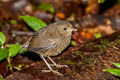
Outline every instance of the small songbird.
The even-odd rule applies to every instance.
[[[52,72],[58,75],[62,75],[62,74],[54,70],[53,70],[51,66],[62,67],[68,67],[65,65],[59,65],[54,62],[50,57],[51,56],[55,56],[61,53],[69,44],[71,39],[72,33],[72,32],[77,30],[78,29],[74,29],[70,23],[66,21],[57,21],[57,22],[50,24],[49,25],[45,27],[40,29],[37,33],[35,33],[30,41],[28,48],[28,50],[34,52],[38,54],[46,64],[48,66],[49,70],[43,70],[47,72],[49,71],[53,71]],[[49,64],[45,59],[46,56],[53,64]]]

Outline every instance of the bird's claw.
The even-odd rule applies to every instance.
[[[42,72],[51,72],[51,70],[42,70]]]
[[[62,76],[64,75],[58,72],[59,71],[55,71],[53,70],[54,71],[49,70],[44,70],[41,72],[54,72],[52,73]]]
[[[51,71],[54,73],[58,75],[59,75],[63,76],[64,75],[56,71]]]
[[[52,66],[56,66],[56,68],[60,68],[64,67],[68,68],[68,66],[66,65],[61,65],[55,64],[57,65],[51,64],[49,65]]]

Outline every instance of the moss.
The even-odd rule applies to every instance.
[[[89,67],[93,67],[98,61],[97,57],[96,59],[94,58],[85,58],[84,60],[85,64],[86,62]]]
[[[116,36],[120,39],[120,35]]]
[[[96,44],[94,47],[95,48],[101,48],[103,46],[101,45]]]
[[[99,42],[102,42],[100,43],[105,45],[109,44],[109,41],[107,39],[102,40]]]
[[[101,39],[100,44],[97,44],[93,47],[96,48],[97,48],[101,54],[103,52],[108,48],[112,46],[112,44],[108,41],[110,40],[104,39],[106,40],[102,40]]]
[[[91,67],[92,67],[97,63],[98,59],[97,58],[95,59],[90,59],[88,64],[90,68]]]
[[[71,52],[77,55],[78,56],[82,55],[82,52],[80,51],[73,51],[75,52]]]
[[[62,58],[61,57],[57,57],[58,60],[62,60]]]
[[[65,60],[66,65],[67,64],[74,65],[77,63],[75,61],[67,60]]]
[[[99,54],[100,53],[104,52],[107,47],[106,47],[102,45],[97,45],[97,44],[93,47],[96,48],[99,50]]]
[[[119,44],[116,39],[115,41],[111,43],[113,47],[114,46],[115,46]]]
[[[105,39],[106,40],[101,40],[101,43],[104,48],[107,48],[111,46],[111,42],[110,44],[109,40]]]
[[[72,70],[72,74],[74,75],[78,73],[79,72],[77,72],[74,70]]]
[[[117,39],[117,41],[116,41],[119,45],[120,43],[120,39]]]

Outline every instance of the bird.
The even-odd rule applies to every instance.
[[[52,60],[51,56],[56,56],[62,53],[64,49],[65,49],[69,46],[71,39],[72,33],[73,31],[77,31],[77,29],[74,29],[70,22],[66,21],[62,21],[64,20],[60,21],[57,21],[46,26],[40,29],[38,32],[34,33],[34,34],[31,39],[29,43],[28,50],[37,54],[38,54],[45,63],[49,69],[50,70],[43,70],[43,72],[52,72],[58,75],[64,75],[62,74],[61,73],[57,71],[52,69],[52,66],[61,67],[69,67],[66,65],[60,65],[56,63],[56,62]],[[54,64],[49,64],[46,59],[47,58]]]

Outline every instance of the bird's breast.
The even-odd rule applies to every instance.
[[[71,38],[72,37],[67,37],[69,38],[64,38],[59,40],[56,44],[56,48],[52,49],[47,52],[47,56],[55,56],[59,54],[65,49],[66,49],[70,42]]]

